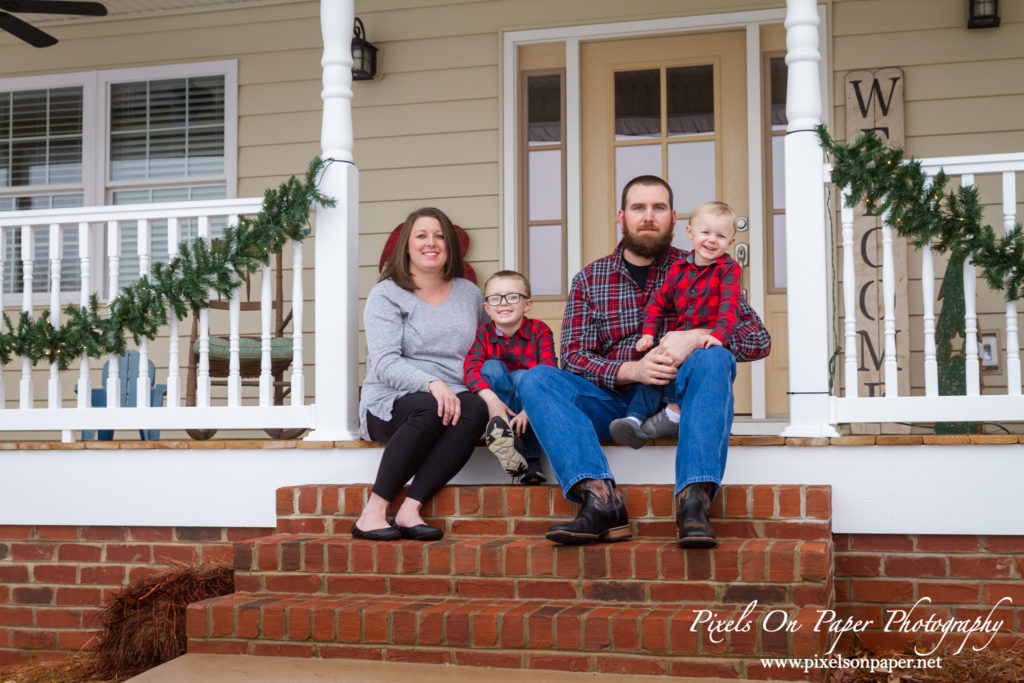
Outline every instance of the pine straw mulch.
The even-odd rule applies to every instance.
[[[851,669],[833,672],[828,679],[830,683],[1015,683],[1024,682],[1024,646],[1015,645],[1008,649],[986,649],[975,653],[968,648],[959,654],[941,655],[941,669],[901,669],[883,673]],[[907,655],[892,654],[880,655],[863,652],[852,656],[863,658],[906,658]],[[937,652],[930,657],[939,656]]]
[[[80,651],[69,659],[0,670],[0,683],[68,683],[86,681],[122,681],[186,653],[186,610],[187,604],[234,592],[233,568],[228,564],[211,563],[198,565],[173,565],[163,571],[131,584],[115,595],[102,609],[103,628],[94,647]]]

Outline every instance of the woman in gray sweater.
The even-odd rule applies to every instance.
[[[367,368],[360,399],[361,438],[371,438],[386,444],[371,495],[352,531],[353,537],[374,540],[438,540],[443,530],[426,525],[421,516],[421,507],[465,465],[481,435],[488,416],[485,402],[463,385],[463,363],[479,325],[485,320],[481,293],[474,284],[463,278],[464,265],[455,229],[446,215],[436,208],[422,208],[407,216],[395,247],[365,305],[364,318],[368,351]],[[412,482],[391,526],[386,518],[389,504],[411,477]]]

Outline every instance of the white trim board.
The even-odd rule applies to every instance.
[[[379,463],[381,448],[358,449],[216,450],[187,449],[0,451],[0,524],[273,527],[275,523],[275,490],[282,486],[329,482],[335,484],[372,482]],[[739,446],[731,448],[725,484],[831,484],[834,533],[1024,535],[1024,519],[1017,508],[1019,481],[1024,480],[1024,464],[1020,445],[976,445],[968,446],[857,446],[825,447]],[[649,447],[639,451],[610,446],[607,451],[612,469],[623,484],[666,483],[672,480],[674,451],[669,447]],[[452,484],[509,484],[508,478],[486,449],[478,449],[465,469],[453,480]],[[951,505],[948,493],[953,485],[968,493],[968,504]]]

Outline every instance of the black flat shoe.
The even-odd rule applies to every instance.
[[[397,529],[390,526],[385,528],[366,531],[360,530],[354,522],[351,529],[352,538],[375,541],[390,541],[399,540],[402,536],[401,532]]]
[[[396,524],[394,527],[399,533],[402,538],[419,541],[433,541],[440,540],[444,535],[442,530],[425,524],[420,524],[409,527],[400,526]]]

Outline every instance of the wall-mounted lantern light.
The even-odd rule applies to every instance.
[[[377,55],[378,49],[365,38],[365,29],[360,18],[356,17],[354,24],[354,33],[351,45],[351,49],[353,61],[352,76],[353,81],[372,80],[377,72]]]
[[[967,29],[999,27],[1000,23],[1000,19],[998,11],[998,0],[968,0],[969,8],[969,16],[967,25]]]

